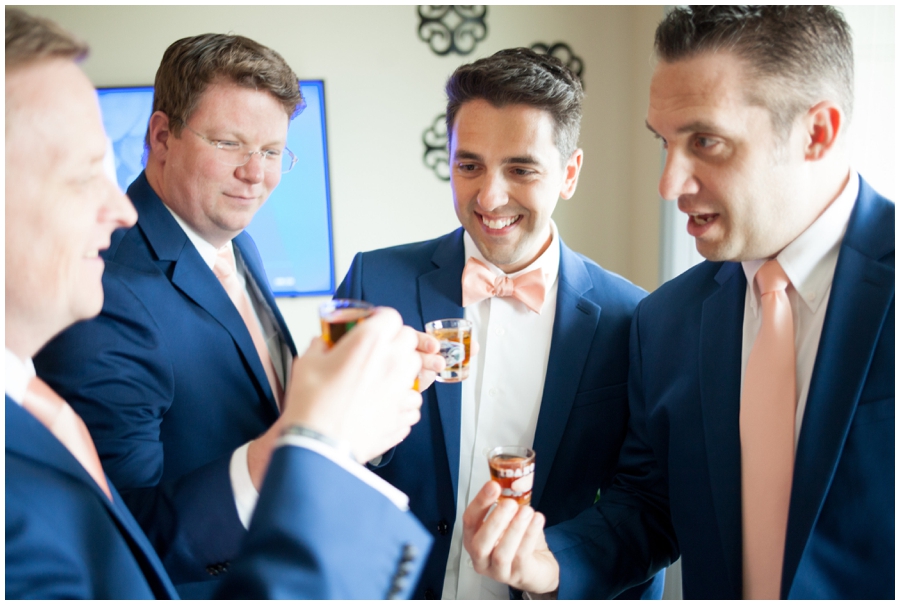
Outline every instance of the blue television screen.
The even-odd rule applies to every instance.
[[[283,175],[281,181],[247,228],[259,248],[272,290],[278,296],[322,295],[334,292],[334,272],[324,94],[323,81],[300,81],[305,108],[290,124],[287,145],[299,159],[292,171]],[[114,148],[117,180],[124,191],[144,168],[144,140],[152,109],[153,87],[130,87],[126,88],[100,88],[98,92],[104,124]]]

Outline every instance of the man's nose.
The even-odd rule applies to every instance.
[[[480,189],[477,200],[480,207],[487,211],[491,211],[508,203],[507,183],[501,176],[493,173],[486,173]]]
[[[266,165],[274,161],[265,159],[262,151],[251,152],[248,162],[243,165],[236,168],[236,174],[241,180],[252,183],[257,183],[262,181],[265,177],[265,170],[271,166]]]
[[[698,193],[699,187],[693,169],[693,163],[681,153],[670,149],[666,154],[665,165],[659,181],[659,195],[666,200],[677,200],[681,195]]]

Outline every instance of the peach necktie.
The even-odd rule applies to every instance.
[[[229,297],[239,312],[248,330],[268,379],[277,404],[281,407],[283,395],[283,390],[279,380],[264,337],[252,308],[250,300],[245,290],[241,285],[236,274],[235,260],[232,249],[226,245],[218,250],[217,258],[213,268],[214,273],[220,281]]]
[[[777,260],[769,260],[758,270],[756,278],[761,294],[762,324],[749,356],[741,397],[740,418],[742,477],[743,596],[748,599],[779,599],[794,461],[794,434],[796,407],[796,363],[792,312],[786,289],[790,282]]]
[[[40,378],[34,376],[28,385],[22,403],[23,407],[37,419],[63,444],[94,480],[107,497],[113,500],[96,450],[87,428],[83,421],[65,401]]]
[[[506,276],[495,276],[486,265],[473,257],[469,257],[462,275],[462,306],[466,307],[491,297],[513,297],[525,304],[529,309],[540,314],[546,292],[542,271],[538,269],[524,273],[514,278],[510,278]]]

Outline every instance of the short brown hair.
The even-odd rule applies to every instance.
[[[708,52],[730,52],[747,63],[751,74],[762,86],[749,93],[750,101],[768,108],[777,131],[786,133],[797,116],[825,98],[838,102],[850,121],[853,105],[854,67],[851,30],[839,11],[828,6],[693,6],[674,8],[656,29],[655,47],[658,58],[667,62],[674,62]]]
[[[164,54],[155,79],[153,111],[163,111],[169,118],[169,129],[177,136],[196,108],[202,95],[210,84],[219,79],[224,79],[244,87],[267,91],[281,103],[289,117],[293,117],[302,100],[298,78],[280,54],[244,36],[221,34],[204,34],[178,40],[168,47]]]
[[[548,111],[554,120],[554,139],[564,164],[577,147],[582,113],[583,89],[580,80],[558,58],[539,54],[527,48],[514,48],[500,51],[491,56],[457,68],[450,77],[445,88],[448,99],[446,114],[448,141],[452,134],[453,123],[460,107],[468,101],[482,99],[498,108],[513,104],[524,104]]]
[[[48,58],[59,58],[79,61],[87,55],[89,48],[85,43],[55,23],[47,19],[30,15],[20,9],[6,8],[6,29],[5,68],[9,70],[37,60]]]

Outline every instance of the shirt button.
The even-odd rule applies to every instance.
[[[505,333],[505,329],[501,327],[497,327],[495,330],[495,333],[500,336],[503,336]]]
[[[469,568],[474,568],[473,562],[471,558],[467,557],[466,558],[466,566]]]
[[[492,397],[496,397],[498,392],[496,388],[491,388],[488,392],[488,394]]]

